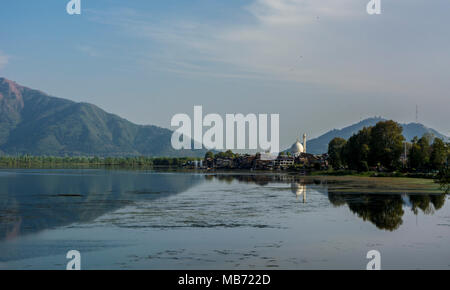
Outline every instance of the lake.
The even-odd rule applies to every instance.
[[[0,269],[65,269],[67,263],[66,254],[69,250],[78,250],[82,255],[82,269],[366,269],[368,250],[380,251],[382,269],[450,269],[450,198],[441,193],[431,181],[418,179],[339,177],[305,177],[286,174],[241,172],[217,173],[200,173],[87,169],[11,170],[0,170]]]

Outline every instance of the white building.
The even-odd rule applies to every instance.
[[[289,150],[290,154],[296,157],[300,155],[302,153],[306,153],[306,134],[304,134],[303,137],[303,144],[301,144],[299,138],[297,138],[297,141],[293,144]]]

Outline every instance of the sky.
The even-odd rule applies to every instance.
[[[205,114],[280,113],[280,147],[287,147],[305,132],[312,139],[332,129],[347,126],[368,117],[379,116],[405,123],[414,122],[418,105],[420,122],[450,136],[450,17],[450,2],[446,0],[381,0],[382,15],[369,15],[366,11],[367,0],[150,0],[81,0],[82,15],[67,15],[66,8],[67,0],[3,0],[0,10],[0,76],[62,98],[91,103],[138,124],[150,124],[168,128],[173,115],[179,113],[193,114],[193,105],[202,105]]]

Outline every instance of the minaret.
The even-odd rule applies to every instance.
[[[306,146],[306,132],[303,136],[303,143],[304,153],[308,152],[306,150],[307,147]]]

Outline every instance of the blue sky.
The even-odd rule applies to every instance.
[[[420,109],[419,121],[450,136],[450,38],[448,33],[450,4],[447,0],[382,0],[382,15],[371,16],[366,13],[367,0],[228,0],[154,1],[82,0],[82,16],[69,16],[64,9],[68,0],[33,1],[21,0],[4,0],[0,12],[0,75],[59,97],[92,103],[139,124],[154,124],[169,128],[171,116],[177,113],[192,113],[193,105],[203,105],[205,113],[280,113],[282,147],[289,146],[301,132],[313,137],[335,128],[340,128],[370,116],[381,116],[404,122],[414,121],[416,103]]]

